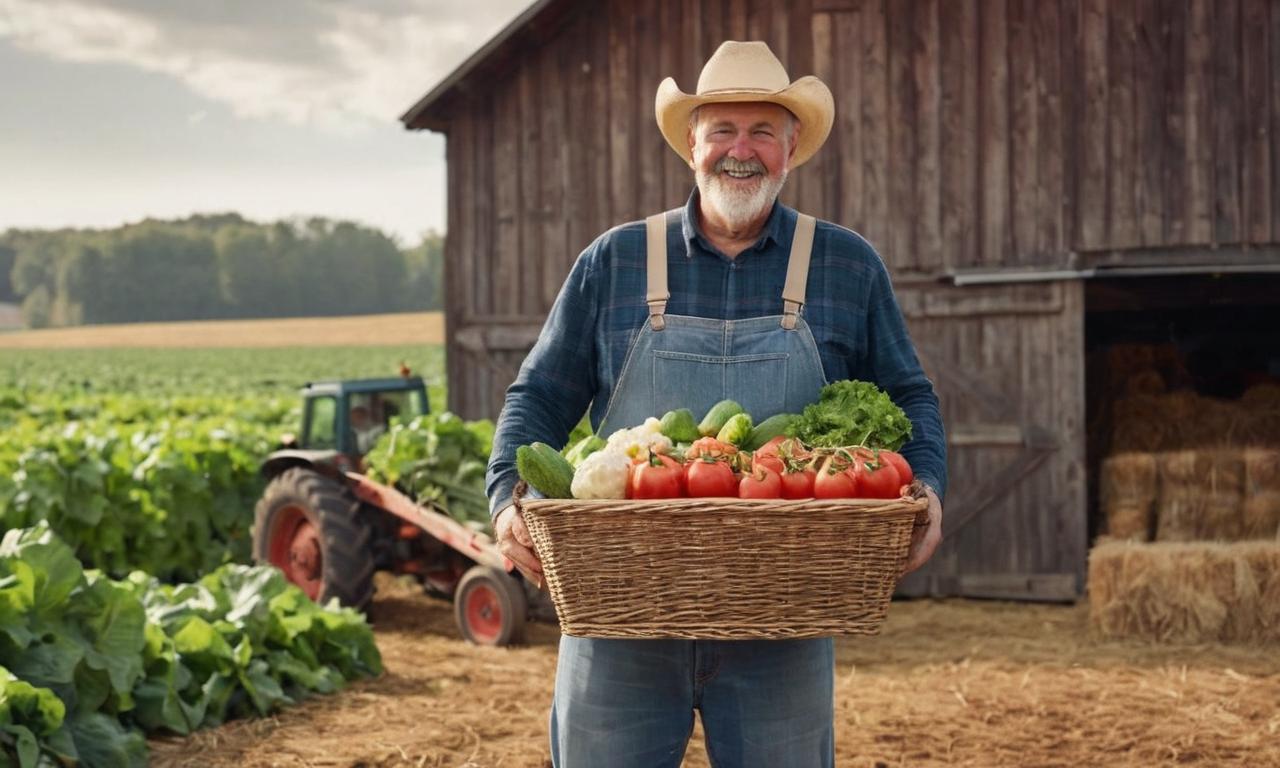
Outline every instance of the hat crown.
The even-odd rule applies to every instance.
[[[716,51],[703,68],[698,81],[697,94],[702,95],[727,91],[741,91],[767,93],[775,93],[786,88],[792,83],[783,65],[764,42],[725,41]]]

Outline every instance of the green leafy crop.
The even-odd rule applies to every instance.
[[[787,429],[787,434],[815,447],[836,447],[860,445],[896,451],[911,437],[912,425],[901,409],[881,390],[872,383],[855,380],[845,380],[831,383],[823,387],[818,401],[807,406],[801,414]]]
[[[318,607],[273,568],[226,565],[195,583],[167,586],[139,571],[120,581],[83,569],[70,548],[44,524],[8,531],[0,545],[0,765],[35,766],[42,756],[61,763],[94,766],[145,766],[145,732],[162,730],[182,734],[235,717],[267,714],[312,692],[332,692],[350,678],[381,673],[381,661],[370,629],[358,613],[336,606]]]

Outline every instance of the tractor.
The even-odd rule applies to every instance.
[[[267,484],[254,512],[253,547],[255,561],[274,565],[313,599],[324,603],[335,597],[340,603],[366,612],[371,606],[375,570],[411,575],[431,594],[453,600],[455,619],[465,639],[481,645],[505,645],[521,641],[528,620],[554,621],[555,612],[547,596],[518,574],[487,533],[453,519],[432,505],[418,503],[396,488],[375,481],[365,475],[363,458],[394,417],[429,413],[427,393],[423,380],[403,369],[401,377],[309,383],[302,388],[303,411],[300,435],[286,435],[260,467]]]

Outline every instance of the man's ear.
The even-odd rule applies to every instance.
[[[690,168],[696,170],[696,165],[693,158],[696,141],[695,131],[692,125],[687,131],[687,144],[689,149],[690,157],[688,164]]]
[[[792,131],[791,141],[788,154],[788,169],[792,166],[793,160],[799,143],[799,139],[802,128],[798,122],[794,124]]]

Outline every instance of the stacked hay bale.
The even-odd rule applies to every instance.
[[[1208,543],[1143,543],[1108,541],[1093,547],[1089,561],[1090,619],[1095,631],[1104,638],[1134,637],[1159,642],[1194,642],[1269,643],[1280,642],[1280,542]]]
[[[1139,379],[1114,406],[1110,454],[1101,463],[1099,492],[1107,532],[1089,555],[1090,614],[1093,627],[1103,638],[1135,637],[1162,642],[1280,642],[1280,387],[1266,385],[1253,388],[1239,401],[1222,401],[1185,391],[1165,393],[1150,376]]]

